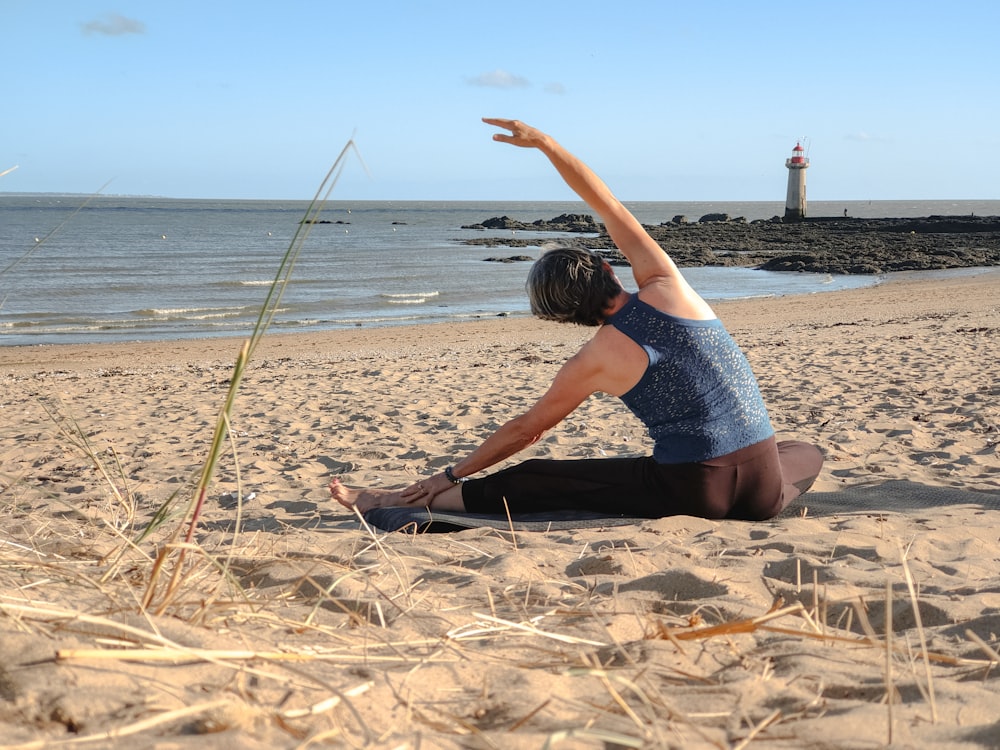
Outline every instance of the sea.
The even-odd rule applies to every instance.
[[[317,218],[324,223],[304,224],[308,201],[203,200],[124,196],[89,196],[0,193],[0,346],[169,340],[198,337],[249,336],[267,299],[278,300],[270,331],[287,332],[404,325],[530,314],[524,289],[529,262],[486,262],[487,257],[538,256],[539,246],[520,248],[465,245],[462,240],[487,236],[526,238],[538,243],[561,238],[560,234],[462,229],[500,215],[527,223],[568,213],[590,213],[579,202],[329,201]],[[709,300],[813,294],[880,283],[879,277],[767,272],[743,268],[689,268],[683,274]],[[810,216],[909,217],[936,215],[1000,215],[1000,201],[850,201],[809,203]],[[644,224],[659,224],[681,214],[693,222],[707,213],[724,213],[751,221],[783,214],[781,202],[637,202],[626,204]],[[286,281],[275,283],[297,232],[297,260]]]

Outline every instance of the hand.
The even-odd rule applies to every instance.
[[[483,118],[483,122],[508,130],[512,131],[511,135],[497,133],[493,135],[493,140],[506,143],[520,147],[531,148],[540,148],[548,138],[546,134],[517,120],[494,118]]]
[[[453,485],[443,472],[417,482],[404,489],[400,494],[401,499],[408,505],[415,505],[426,506],[430,504],[434,497]]]

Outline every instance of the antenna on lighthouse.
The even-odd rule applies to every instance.
[[[792,156],[786,160],[786,166],[789,170],[784,219],[788,221],[798,221],[806,218],[806,186],[805,171],[809,165],[809,159],[805,154],[805,150],[801,144],[805,138],[801,138],[796,144],[792,151]]]

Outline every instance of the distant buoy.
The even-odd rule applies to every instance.
[[[37,244],[38,243],[41,241],[39,237],[35,237],[34,240]]]
[[[161,234],[161,239],[166,239],[166,235],[164,233],[162,236]]]

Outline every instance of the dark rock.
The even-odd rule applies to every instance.
[[[601,231],[602,227],[588,214],[563,214],[546,222],[541,220],[533,222],[532,227],[539,231],[561,231],[585,233],[596,233]]]
[[[460,240],[454,240],[463,244],[490,247],[520,247],[539,246],[539,241],[526,239],[507,237],[485,237],[481,238]]]
[[[776,271],[846,274],[880,274],[906,270],[926,270],[1000,265],[1000,217],[942,216],[915,218],[862,219],[835,217],[817,217],[786,223],[779,217],[747,223],[742,217],[731,219],[724,214],[706,214],[727,219],[689,223],[676,216],[672,221],[644,228],[680,266],[744,266]],[[604,255],[612,265],[628,265],[605,232],[588,215],[567,214],[549,221],[526,225],[504,216],[488,222],[496,228],[535,231],[584,231],[593,235],[578,242]],[[474,240],[459,240],[468,244],[513,247],[538,246],[540,241],[507,237],[485,237]]]
[[[479,225],[466,226],[462,228],[507,229],[514,229],[524,227],[523,223],[515,221],[506,216],[489,218]]]
[[[500,257],[488,257],[483,260],[489,262],[511,263],[516,262],[532,261],[535,259],[530,256],[522,255],[516,255],[518,256]]]
[[[461,227],[464,229],[488,229],[518,231],[554,231],[578,233],[598,233],[602,231],[602,226],[595,221],[593,217],[587,214],[563,214],[548,220],[537,220],[529,224],[512,219],[506,216],[496,217],[485,220],[481,224],[465,225]]]
[[[730,221],[730,216],[725,213],[710,213],[704,215],[699,219],[699,223],[724,223]]]

